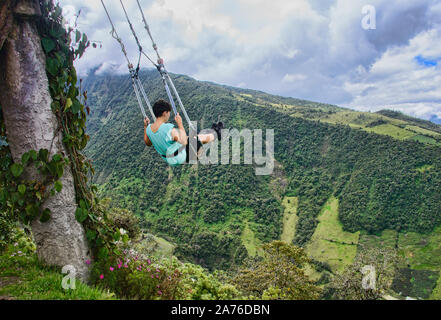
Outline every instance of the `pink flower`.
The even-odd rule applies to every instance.
[[[151,264],[151,260],[149,259],[147,259],[147,263],[150,264]]]
[[[124,268],[128,268],[128,265],[126,264],[125,263]]]
[[[102,273],[100,276],[101,281],[104,277],[104,275]]]
[[[161,271],[157,268],[156,267],[156,272],[160,272]]]
[[[89,264],[90,266],[91,262],[90,260],[86,260],[85,262],[88,266]]]
[[[156,278],[159,278],[159,275],[156,275]]]
[[[119,270],[122,266],[122,264],[118,264],[118,268]]]
[[[158,290],[158,295],[162,295],[162,291]]]
[[[151,278],[154,278],[154,275],[151,275]]]
[[[113,267],[108,268],[111,270],[109,271],[112,271],[113,273],[114,269]]]
[[[149,268],[146,270],[149,272],[151,272],[151,269]]]

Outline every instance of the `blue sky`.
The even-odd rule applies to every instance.
[[[362,111],[375,111],[385,108],[393,109],[425,119],[441,118],[441,76],[440,72],[441,42],[441,0],[260,0],[140,0],[162,54],[170,71],[189,75],[199,80],[206,80],[228,85],[265,91],[269,93],[334,104]],[[78,21],[79,28],[88,34],[89,39],[102,41],[103,49],[90,49],[77,64],[78,71],[83,75],[91,68],[101,64],[101,72],[109,71],[127,73],[127,66],[118,45],[109,33],[110,27],[99,0],[59,0],[69,21],[74,20],[74,13],[81,8],[82,13]],[[136,60],[137,48],[125,19],[118,0],[105,0],[119,33],[123,38],[132,60]],[[144,48],[148,51],[151,47],[141,21],[135,0],[124,0]],[[364,29],[362,22],[366,16],[362,9],[367,5],[372,5],[376,12],[376,29]]]
[[[426,58],[421,55],[419,55],[415,57],[416,61],[421,65],[425,67],[435,67],[438,65],[438,61],[441,60],[441,58],[430,59]]]

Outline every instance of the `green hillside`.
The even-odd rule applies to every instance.
[[[431,234],[441,223],[440,207],[441,199],[441,152],[439,126],[431,127],[418,121],[374,113],[362,113],[330,105],[274,96],[260,92],[235,88],[197,81],[186,76],[172,75],[191,119],[198,120],[199,129],[208,127],[220,117],[229,128],[275,129],[275,159],[279,166],[271,176],[256,176],[254,167],[245,165],[191,166],[170,169],[154,151],[144,146],[142,119],[128,76],[101,76],[91,75],[82,82],[88,91],[91,114],[88,120],[88,133],[91,137],[87,152],[96,170],[95,180],[102,195],[112,198],[114,205],[131,210],[141,217],[145,230],[176,244],[174,253],[181,259],[200,264],[210,269],[226,269],[236,266],[248,255],[258,255],[258,245],[276,239],[292,239],[293,243],[307,247],[311,243],[319,243],[313,257],[319,261],[328,259],[326,255],[317,256],[316,252],[326,250],[317,234],[333,226],[339,227],[333,233],[338,239],[360,231],[369,235],[377,234],[385,230],[394,230],[402,233]],[[143,71],[141,77],[152,102],[166,96],[156,71]],[[337,269],[347,264],[353,255],[352,240],[348,239],[347,249],[339,250],[339,243],[331,256],[344,252],[344,257],[334,257]],[[326,202],[333,197],[338,201],[338,209],[325,219],[322,213]],[[425,257],[425,261],[411,263],[418,269],[432,259]],[[286,199],[297,199],[297,203],[288,205]]]

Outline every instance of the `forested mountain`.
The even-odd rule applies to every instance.
[[[111,198],[115,206],[129,209],[143,218],[143,225],[149,231],[177,244],[175,253],[179,258],[195,262],[211,269],[221,268],[225,269],[242,261],[252,250],[249,239],[256,244],[280,238],[284,227],[285,199],[298,198],[292,241],[297,245],[306,246],[313,236],[319,222],[319,216],[328,200],[335,197],[339,203],[338,216],[345,232],[379,235],[384,230],[406,233],[428,234],[441,224],[441,126],[386,111],[375,113],[362,113],[335,106],[269,95],[261,92],[234,88],[195,80],[186,76],[172,75],[190,118],[198,121],[199,128],[207,128],[220,117],[228,128],[274,129],[276,169],[271,176],[256,176],[254,167],[246,165],[188,166],[170,169],[158,154],[144,145],[142,117],[128,75],[96,75],[92,74],[83,81],[91,111],[87,126],[91,138],[87,151],[96,171],[95,180],[102,194]],[[166,97],[160,78],[156,71],[142,71],[140,76],[151,101]]]

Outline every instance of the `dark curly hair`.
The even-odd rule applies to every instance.
[[[153,106],[153,112],[155,116],[157,118],[162,116],[164,112],[171,112],[172,107],[171,106],[167,101],[163,100],[158,100]]]

